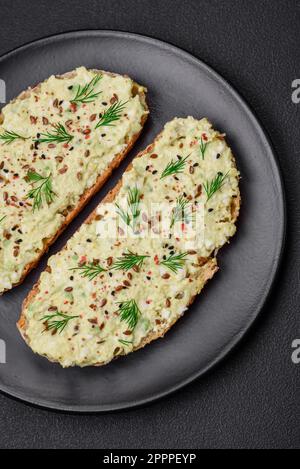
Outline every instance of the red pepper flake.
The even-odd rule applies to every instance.
[[[82,256],[80,259],[79,263],[82,264],[86,263],[87,261],[87,257],[86,256]]]
[[[76,112],[77,110],[77,104],[75,103],[71,103],[70,108],[72,112]]]
[[[151,304],[152,300],[146,300],[146,304]]]
[[[159,265],[159,260],[158,255],[155,255],[154,260],[155,264],[158,265]]]
[[[69,148],[69,144],[68,143],[64,143],[63,146],[65,148]]]
[[[203,133],[202,135],[202,139],[207,142],[208,141],[208,137],[207,137],[206,133]]]
[[[185,225],[183,222],[181,225],[181,230],[184,231],[185,231],[186,226]]]

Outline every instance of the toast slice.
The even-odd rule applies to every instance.
[[[235,225],[240,209],[239,175],[233,155],[222,134],[214,130],[206,119],[199,120],[189,117],[175,119],[167,124],[156,140],[135,158],[117,185],[106,197],[69,241],[63,250],[49,259],[48,267],[25,301],[18,327],[24,339],[33,351],[64,367],[75,366],[104,365],[119,356],[127,354],[164,335],[182,315],[205,284],[218,271],[216,253],[236,231]]]
[[[130,150],[139,136],[148,114],[148,109],[145,97],[146,89],[133,81],[129,77],[98,70],[91,70],[82,67],[61,76],[53,76],[37,86],[24,92],[17,98],[3,108],[0,119],[0,294],[21,283],[29,272],[38,264],[40,258],[90,199],[101,187]]]

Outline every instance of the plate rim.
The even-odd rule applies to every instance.
[[[257,306],[247,322],[235,337],[222,350],[209,365],[193,374],[184,380],[164,391],[158,392],[147,398],[139,400],[123,402],[119,404],[93,405],[69,405],[51,402],[44,398],[39,400],[25,396],[20,392],[12,390],[7,386],[0,383],[0,392],[6,396],[24,404],[40,409],[46,409],[53,412],[82,415],[87,414],[102,414],[138,408],[148,405],[164,398],[169,395],[173,394],[211,371],[231,354],[238,345],[249,333],[265,307],[275,284],[281,265],[286,243],[287,221],[286,194],[279,160],[271,138],[265,127],[241,92],[218,72],[204,61],[198,58],[183,48],[166,41],[146,35],[121,30],[101,29],[84,29],[82,30],[73,30],[47,36],[31,41],[12,49],[0,56],[0,65],[15,55],[33,47],[47,45],[47,43],[77,37],[116,37],[120,39],[127,39],[136,40],[166,49],[199,66],[220,82],[230,92],[247,115],[257,130],[272,156],[271,163],[279,189],[278,198],[280,202],[279,210],[281,225],[278,240],[277,253],[271,274],[267,282],[266,293]]]

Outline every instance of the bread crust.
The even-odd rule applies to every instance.
[[[0,295],[23,283],[26,277],[39,263],[44,254],[47,253],[52,244],[54,243],[67,227],[86,205],[91,199],[102,187],[111,175],[114,170],[119,166],[134,145],[142,131],[148,116],[149,109],[146,100],[146,96],[144,92],[139,91],[139,85],[135,82],[133,82],[132,91],[134,95],[138,94],[141,102],[145,110],[145,112],[141,120],[141,130],[132,137],[123,151],[117,154],[106,170],[97,179],[94,185],[86,190],[81,196],[77,205],[71,212],[69,212],[60,228],[53,237],[43,239],[43,247],[37,255],[36,259],[25,266],[21,279],[12,285],[11,289],[4,290]],[[29,94],[36,91],[40,86],[40,84],[23,92],[11,102],[15,102],[19,99],[24,99],[29,96]],[[56,77],[62,79],[72,77],[76,75],[76,71],[72,71]],[[104,71],[95,69],[91,69],[89,70],[98,73],[103,72]],[[116,75],[109,72],[104,72],[112,76]]]
[[[207,282],[209,280],[213,277],[218,270],[216,251],[212,257],[208,257],[201,271],[201,277],[199,277],[199,293]],[[24,301],[20,318],[17,324],[17,326],[24,340],[28,343],[28,339],[26,335],[26,318],[24,313],[26,308],[39,292],[40,281],[38,281],[33,288]],[[140,344],[132,349],[133,352],[142,348],[151,342],[159,338],[163,338],[170,329],[177,321],[181,317],[177,317],[166,327],[162,327],[157,331],[153,331],[143,338]],[[236,198],[232,198],[231,209],[232,222],[236,223],[240,211],[241,199],[240,192],[238,192],[238,196]],[[122,178],[116,185],[102,200],[99,204],[111,203],[115,200],[122,186]],[[143,151],[139,152],[135,158],[139,158],[146,154],[152,152],[155,143],[161,136],[161,132],[155,139],[153,143],[147,146]],[[89,215],[84,223],[91,223],[97,216],[97,208]],[[91,366],[102,366],[111,362],[111,360],[95,363]],[[132,163],[130,163],[125,172],[130,171],[132,167]],[[194,301],[197,295],[195,295],[187,306],[190,306]],[[117,355],[114,359],[127,354],[123,352]],[[235,167],[236,165],[234,158],[232,156],[232,161]],[[63,250],[67,249],[67,243],[63,249]],[[48,356],[47,358],[50,362],[51,361]]]

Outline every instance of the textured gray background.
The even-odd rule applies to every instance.
[[[291,82],[300,76],[299,28],[300,24],[300,1],[294,0],[91,0],[35,0],[0,0],[0,54],[29,41],[48,35],[78,29],[117,29],[149,35],[172,43],[187,50],[213,67],[234,85],[250,104],[269,133],[279,157],[286,187],[288,214],[288,235],[286,251],[277,282],[263,313],[252,330],[233,354],[211,373],[176,394],[148,407],[128,412],[97,416],[62,415],[34,408],[0,395],[0,448],[54,447],[59,448],[221,448],[225,447],[242,448],[300,448],[300,366],[293,365],[291,359],[291,342],[300,336],[299,300],[298,293],[300,263],[300,135],[299,126],[300,106],[291,102]]]

